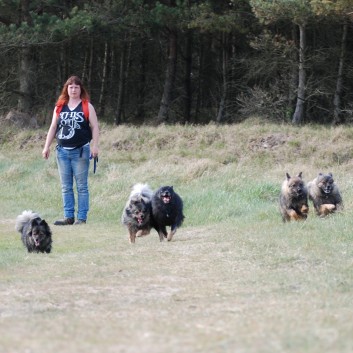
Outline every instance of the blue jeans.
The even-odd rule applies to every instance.
[[[59,173],[61,181],[64,213],[65,218],[74,218],[75,214],[75,200],[73,186],[73,180],[75,179],[77,191],[78,207],[77,219],[86,220],[89,207],[88,175],[89,169],[90,146],[86,145],[81,148],[71,149],[72,150],[65,149],[59,146],[56,147],[56,154]]]

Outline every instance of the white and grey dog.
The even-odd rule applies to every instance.
[[[129,239],[130,243],[135,243],[136,237],[144,236],[149,234],[152,227],[151,220],[151,201],[153,193],[148,184],[139,183],[134,185],[131,192],[122,214],[122,222],[127,228],[129,232]]]

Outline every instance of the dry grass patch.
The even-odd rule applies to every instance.
[[[101,152],[97,173],[90,175],[91,209],[88,224],[81,227],[52,227],[54,244],[52,254],[27,254],[20,241],[20,236],[14,229],[15,217],[24,209],[32,208],[51,224],[62,212],[60,189],[54,157],[47,161],[41,160],[42,138],[30,143],[30,136],[42,136],[39,131],[13,132],[13,144],[3,144],[0,149],[0,177],[2,218],[0,224],[0,329],[3,333],[0,342],[0,352],[156,352],[195,352],[314,353],[331,352],[350,353],[353,346],[352,332],[353,264],[352,236],[353,222],[351,215],[353,195],[350,175],[353,128],[299,127],[269,124],[253,120],[232,126],[203,126],[115,127],[102,125]],[[137,240],[135,246],[129,245],[127,231],[120,223],[121,213],[134,182],[148,182],[154,189],[164,184],[172,184],[184,200],[186,220],[172,241],[160,243],[156,232]],[[320,171],[332,171],[341,190],[346,208],[344,212],[325,219],[318,219],[311,208],[307,222],[283,224],[278,209],[278,196],[285,173],[295,174],[302,171],[307,182]]]

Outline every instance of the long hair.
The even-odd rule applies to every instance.
[[[81,100],[85,100],[89,101],[89,95],[86,89],[83,85],[81,79],[77,76],[70,76],[65,83],[63,87],[60,95],[57,101],[56,105],[58,105],[67,104],[69,100],[68,90],[68,86],[74,84],[80,86],[81,90],[81,94],[80,96]]]

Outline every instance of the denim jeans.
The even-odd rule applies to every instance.
[[[81,148],[71,149],[65,149],[59,146],[56,147],[56,154],[59,173],[61,181],[64,212],[65,218],[74,218],[75,214],[75,199],[73,185],[74,178],[76,183],[78,206],[77,219],[86,220],[89,207],[88,175],[89,169],[90,146],[86,145]]]

